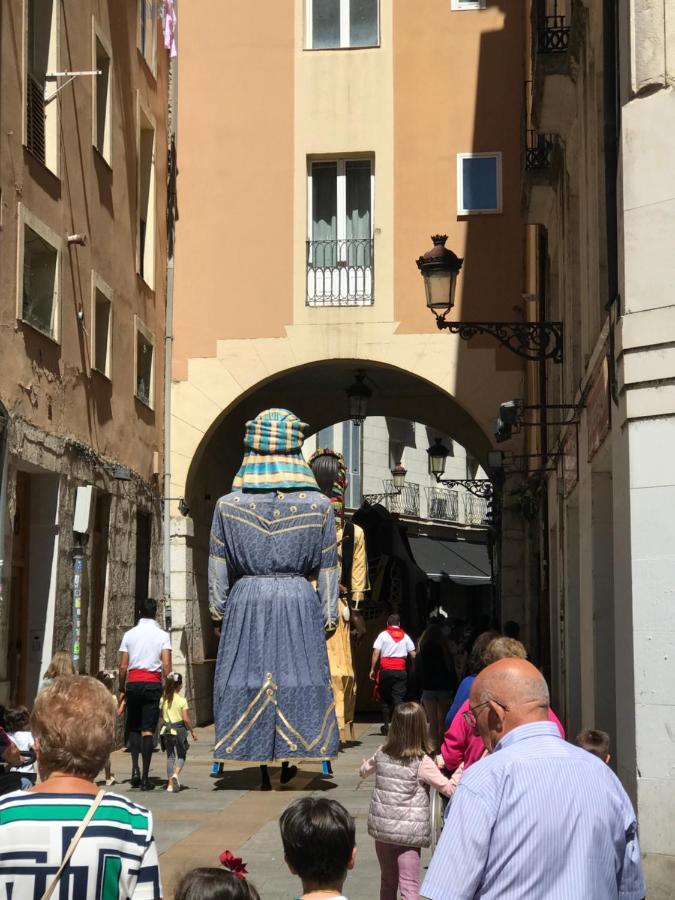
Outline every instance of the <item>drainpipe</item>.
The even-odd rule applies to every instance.
[[[169,173],[169,193],[167,198],[172,207],[167,212],[167,220],[169,224],[167,248],[166,296],[164,354],[164,471],[163,494],[163,557],[165,626],[170,632],[172,624],[171,603],[171,557],[170,538],[171,516],[170,504],[171,490],[171,389],[173,334],[174,255],[175,248],[173,231],[174,225],[175,182],[177,119],[177,57],[170,59],[169,74],[168,119],[169,161],[174,171]],[[178,11],[178,2],[174,6]]]
[[[541,546],[541,581],[539,587],[539,662],[550,684],[551,641],[549,579],[550,571],[549,518],[548,489],[543,491],[541,509],[542,523]],[[548,271],[548,256],[547,233],[541,226],[538,230],[538,315],[540,321],[547,321]],[[541,409],[540,442],[541,465],[543,470],[548,456],[547,395],[547,361],[542,359],[538,365],[538,381],[539,403],[543,405]]]
[[[603,85],[605,196],[607,262],[607,309],[609,317],[609,352],[608,367],[611,395],[614,403],[618,405],[618,393],[614,351],[614,323],[621,314],[618,284],[618,215],[617,192],[619,124],[619,104],[617,78],[617,11],[616,0],[603,0]]]

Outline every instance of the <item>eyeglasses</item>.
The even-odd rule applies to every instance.
[[[489,699],[473,707],[469,707],[469,709],[463,712],[463,716],[466,723],[470,727],[475,731],[477,728],[477,719],[476,712],[483,707],[487,706],[492,702],[496,703],[499,706],[506,711],[509,711],[509,707],[494,698],[489,698]]]

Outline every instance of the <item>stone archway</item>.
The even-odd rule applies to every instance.
[[[441,357],[441,350],[462,350],[455,343],[435,334],[418,343],[432,345],[433,353],[421,353],[419,347],[408,346],[415,368],[406,368],[392,361],[354,356],[310,360],[304,364],[265,374],[242,390],[241,378],[233,378],[238,364],[253,376],[251,341],[247,341],[248,361],[216,359],[190,361],[189,382],[174,384],[174,431],[184,406],[191,398],[190,423],[204,422],[203,430],[195,424],[178,430],[179,442],[174,437],[173,452],[180,455],[191,444],[182,484],[174,483],[172,498],[184,496],[190,511],[190,516],[172,515],[172,615],[175,666],[185,669],[192,702],[201,721],[209,717],[212,675],[215,651],[208,612],[208,539],[213,507],[218,497],[228,491],[241,458],[241,444],[244,422],[268,406],[287,406],[308,423],[312,432],[347,416],[346,389],[358,368],[367,370],[373,392],[368,408],[372,415],[388,415],[413,419],[454,437],[484,464],[492,445],[489,432],[496,406],[516,374],[512,372],[494,372],[494,359],[489,350],[467,353],[468,358],[490,356],[490,366],[476,374],[476,390],[464,392],[463,402],[448,389],[454,360]]]

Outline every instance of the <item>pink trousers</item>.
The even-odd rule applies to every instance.
[[[419,900],[420,848],[392,844],[376,841],[375,846],[381,872],[380,900],[397,900],[397,891],[400,891],[400,900]]]

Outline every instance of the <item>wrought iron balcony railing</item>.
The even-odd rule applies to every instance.
[[[427,504],[427,518],[442,521],[459,522],[459,503],[458,492],[449,490],[441,487],[428,487],[425,489]]]
[[[371,305],[374,299],[373,288],[373,259],[374,243],[372,239],[347,239],[343,240],[329,240],[307,241],[307,304],[311,306],[350,306]]]
[[[529,129],[526,136],[525,167],[526,170],[534,170],[550,168],[552,161],[554,142],[553,136],[548,134],[541,134],[534,130]]]
[[[468,525],[484,525],[489,524],[489,518],[488,514],[489,510],[487,499],[477,497],[469,493],[463,495],[464,517],[464,522]]]
[[[566,51],[569,47],[570,25],[569,17],[568,0],[538,0],[537,7],[537,36],[538,50],[545,53]]]

